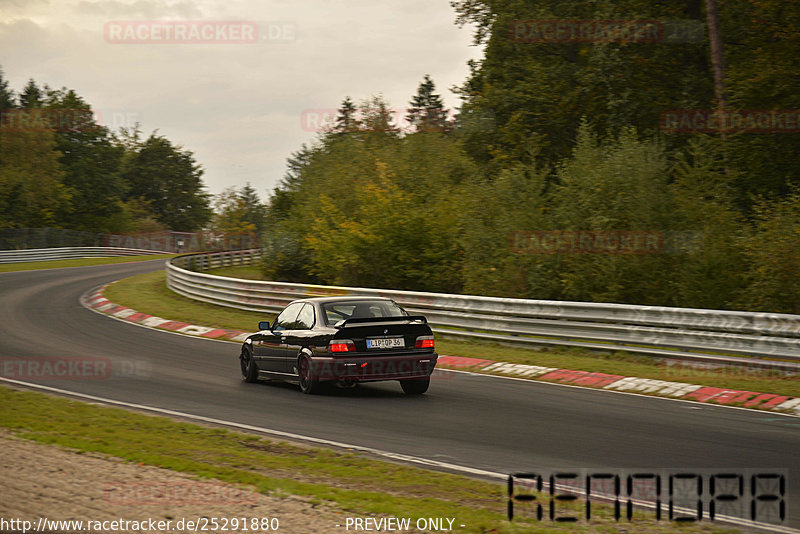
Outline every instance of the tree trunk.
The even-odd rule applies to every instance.
[[[716,0],[705,0],[708,32],[709,36],[715,92],[717,107],[720,113],[724,113],[728,106],[725,73],[724,55],[716,3]],[[721,138],[725,139],[726,135],[723,129]]]

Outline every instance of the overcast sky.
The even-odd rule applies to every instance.
[[[461,104],[450,88],[463,82],[468,74],[467,59],[480,57],[481,50],[471,45],[472,27],[457,28],[449,0],[209,0],[195,1],[125,0],[0,0],[0,65],[13,90],[19,92],[30,77],[43,84],[74,89],[91,104],[101,122],[113,129],[139,122],[145,135],[155,130],[193,152],[205,171],[204,180],[211,194],[250,182],[264,198],[284,173],[286,157],[315,137],[315,119],[324,110],[334,110],[347,94],[357,102],[380,92],[397,111],[406,107],[425,74],[430,74],[449,109]]]

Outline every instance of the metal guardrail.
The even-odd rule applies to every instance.
[[[157,251],[125,248],[109,247],[64,247],[60,248],[29,249],[15,250],[6,250],[0,251],[0,264],[68,259],[94,257],[101,257],[124,256],[159,254],[163,254],[163,251]]]
[[[249,311],[272,313],[279,311],[291,300],[312,296],[359,295],[390,297],[411,312],[425,315],[435,332],[453,336],[532,345],[561,345],[607,350],[620,350],[656,356],[726,364],[743,364],[800,372],[800,315],[762,313],[616,304],[536,300],[314,285],[248,280],[210,275],[198,271],[227,266],[249,264],[261,257],[258,249],[180,256],[167,261],[167,284],[170,289],[188,298]]]

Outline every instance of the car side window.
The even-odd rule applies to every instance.
[[[312,328],[315,322],[315,314],[313,305],[309,304],[305,304],[301,311],[300,311],[298,315],[293,329],[298,330],[308,330]]]
[[[294,329],[294,325],[298,315],[305,304],[303,303],[293,303],[283,310],[276,319],[273,327],[273,331],[290,330]]]

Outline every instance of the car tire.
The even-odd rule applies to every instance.
[[[303,356],[298,360],[298,367],[299,383],[301,391],[305,394],[315,394],[319,392],[321,388],[319,380],[312,375],[309,357]]]
[[[410,395],[419,395],[423,394],[428,390],[430,382],[430,378],[426,378],[424,379],[412,379],[400,380],[401,386],[405,394]]]
[[[245,383],[255,383],[258,379],[258,370],[256,365],[249,350],[243,349],[240,355],[240,363],[242,378]]]

